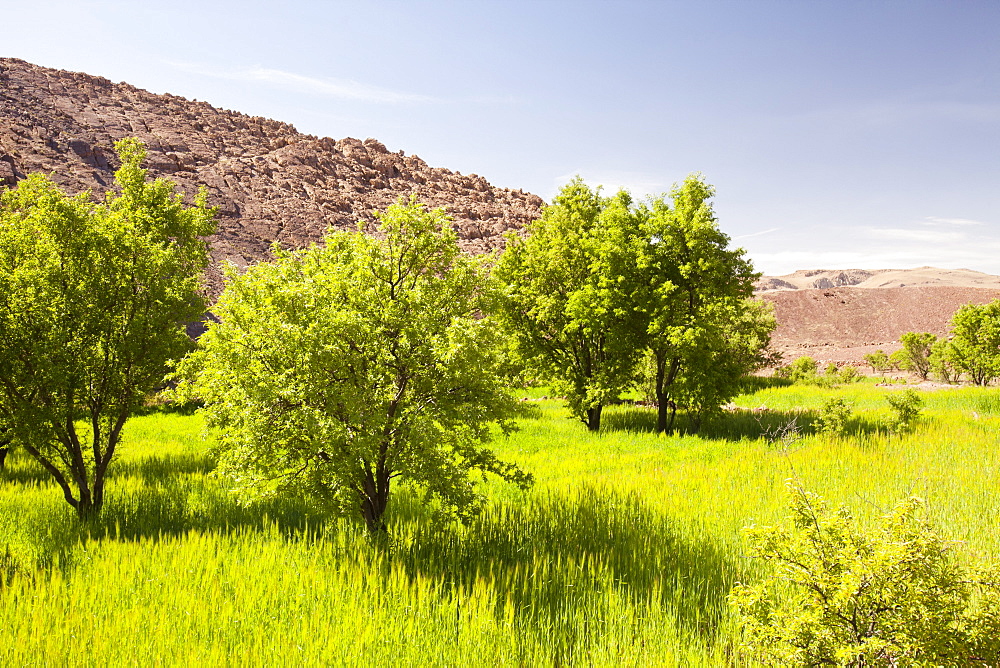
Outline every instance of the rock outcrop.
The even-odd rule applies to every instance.
[[[92,191],[98,196],[111,185],[117,162],[112,143],[132,135],[144,141],[150,154],[146,164],[153,176],[169,177],[190,197],[202,186],[207,186],[210,204],[219,207],[219,231],[210,239],[214,264],[208,280],[213,291],[221,288],[218,265],[227,260],[242,266],[268,257],[271,244],[297,248],[320,239],[326,230],[353,228],[358,221],[373,222],[373,212],[412,194],[431,206],[444,206],[455,222],[463,248],[476,254],[501,246],[504,232],[518,229],[539,216],[542,199],[524,191],[492,187],[484,178],[431,167],[415,155],[390,151],[375,139],[331,139],[302,134],[289,124],[216,108],[207,103],[170,95],[160,95],[91,75],[44,68],[15,59],[0,59],[0,186],[10,186],[30,172],[48,173],[68,192]]]

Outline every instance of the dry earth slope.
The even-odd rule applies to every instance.
[[[210,203],[220,208],[218,233],[210,240],[216,267],[209,277],[214,291],[220,287],[217,264],[226,259],[242,265],[268,257],[269,246],[276,241],[288,247],[299,247],[319,239],[327,228],[352,228],[358,220],[372,221],[372,213],[412,193],[431,206],[444,206],[455,221],[464,249],[477,253],[502,245],[502,235],[538,217],[543,200],[528,192],[492,187],[484,178],[430,167],[417,156],[390,152],[377,140],[331,139],[302,134],[289,124],[215,108],[209,104],[167,94],[160,95],[95,76],[39,67],[20,60],[0,58],[0,185],[12,185],[29,172],[51,173],[55,181],[73,193],[89,189],[98,194],[110,186],[116,166],[113,141],[134,135],[145,142],[149,151],[148,167],[153,175],[170,177],[190,196],[203,184],[208,187]]]
[[[898,338],[907,331],[931,332],[944,336],[950,329],[949,319],[961,305],[968,303],[982,304],[1000,298],[1000,277],[968,270],[948,270],[923,267],[909,270],[804,270],[783,276],[762,278],[757,285],[757,295],[774,304],[778,327],[773,338],[774,346],[789,361],[806,354],[824,362],[834,361],[862,365],[864,355],[880,348],[889,353],[899,348]]]

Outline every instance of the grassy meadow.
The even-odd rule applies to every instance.
[[[751,523],[780,523],[786,514],[785,486],[792,475],[834,504],[847,504],[859,518],[872,519],[909,494],[922,496],[936,528],[957,542],[959,559],[982,560],[1000,553],[1000,389],[951,388],[922,392],[924,415],[910,435],[888,435],[882,426],[889,413],[885,395],[896,390],[865,382],[836,388],[759,385],[736,400],[736,408],[705,424],[699,435],[656,436],[653,410],[625,405],[607,408],[602,433],[590,435],[556,400],[541,400],[542,390],[525,392],[535,409],[519,431],[494,443],[498,452],[536,475],[536,486],[528,493],[487,479],[485,512],[467,526],[439,523],[415,491],[398,488],[390,507],[391,541],[371,542],[358,522],[333,519],[303,499],[275,498],[244,507],[229,494],[225,481],[212,476],[213,462],[200,415],[160,410],[132,419],[109,485],[105,511],[100,519],[83,527],[41,470],[24,453],[14,452],[0,478],[0,623],[6,633],[0,657],[3,665],[186,665],[517,665],[746,665],[738,630],[725,598],[734,583],[760,578],[762,565],[745,557],[740,530]],[[845,439],[816,434],[811,425],[820,404],[834,395],[851,401],[857,414]],[[781,431],[795,419],[799,437],[780,439]]]

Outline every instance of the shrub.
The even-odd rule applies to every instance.
[[[905,499],[868,531],[858,528],[848,510],[830,511],[822,500],[794,483],[789,485],[792,526],[751,526],[745,532],[753,556],[774,564],[774,572],[757,585],[737,584],[730,594],[730,603],[736,607],[744,632],[744,646],[756,658],[779,665],[821,666],[979,665],[1000,659],[1000,608],[993,578],[959,566],[951,553],[951,544],[938,535],[921,515],[922,503],[918,498]]]
[[[888,425],[890,432],[899,433],[910,431],[920,414],[924,402],[912,388],[901,392],[887,395],[886,399],[889,404],[893,414],[889,421]]]
[[[846,433],[848,422],[852,415],[853,411],[851,405],[846,402],[843,398],[831,398],[824,403],[819,414],[819,432],[835,436],[842,436]]]
[[[815,379],[818,367],[816,361],[812,358],[808,356],[802,356],[787,365],[780,367],[775,371],[775,375],[780,378],[784,378],[796,382],[808,381]]]

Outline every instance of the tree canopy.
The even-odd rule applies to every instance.
[[[691,175],[666,196],[653,199],[642,218],[637,264],[641,274],[637,303],[645,334],[643,345],[651,351],[654,396],[658,405],[658,431],[672,428],[666,414],[681,405],[696,414],[719,407],[737,393],[739,377],[761,366],[775,323],[767,305],[752,300],[754,282],[758,277],[742,249],[729,249],[729,237],[720,230],[710,202],[715,190],[698,175]]]
[[[696,417],[721,406],[737,392],[739,377],[763,364],[774,320],[767,306],[752,299],[753,281],[758,277],[741,249],[729,249],[729,237],[720,231],[709,201],[715,191],[697,175],[692,175],[666,195],[637,205],[625,191],[604,198],[578,178],[566,185],[524,238],[512,238],[495,272],[507,286],[504,315],[525,365],[565,396],[573,413],[593,430],[599,429],[602,405],[617,398],[641,376],[644,350],[650,357],[651,387],[659,408],[658,427],[661,432],[672,427],[672,416],[680,406]]]
[[[392,481],[411,482],[448,513],[465,516],[477,510],[476,478],[485,471],[517,484],[529,485],[531,478],[512,465],[500,461],[484,446],[496,430],[511,430],[519,405],[507,390],[501,335],[489,314],[495,295],[484,260],[459,253],[456,235],[442,209],[428,210],[413,200],[392,205],[378,217],[378,239],[358,231],[329,233],[324,244],[291,253],[275,249],[276,261],[254,265],[242,275],[229,271],[226,288],[214,310],[221,321],[210,324],[199,349],[182,364],[183,391],[203,398],[207,422],[219,433],[219,471],[234,478],[245,495],[255,496],[284,490],[309,494],[345,514],[360,514],[372,532],[382,532]]]
[[[202,316],[205,307],[199,292],[200,276],[209,259],[203,237],[214,231],[213,210],[207,207],[204,192],[188,207],[168,180],[147,181],[142,164],[146,152],[139,140],[127,139],[115,144],[122,164],[115,177],[119,189],[108,194],[102,203],[92,203],[89,193],[68,197],[48,178],[34,174],[0,195],[0,423],[9,426],[9,435],[48,471],[81,517],[101,510],[105,477],[126,420],[163,378],[169,361],[181,357],[191,345],[183,324]]]
[[[638,237],[637,217],[628,194],[622,191],[612,198],[603,197],[577,178],[565,186],[530,229],[527,238],[510,237],[505,251],[494,273],[506,286],[503,314],[508,327],[514,334],[515,349],[527,366],[553,384],[553,392],[566,396],[571,411],[592,430],[599,430],[602,407],[633,383],[641,350],[642,324],[636,317],[634,294],[636,289],[635,247]]]
[[[984,305],[965,304],[952,316],[953,335],[951,339],[949,355],[951,362],[957,370],[966,374],[975,385],[986,385],[996,378],[1000,376],[1000,299]]]

